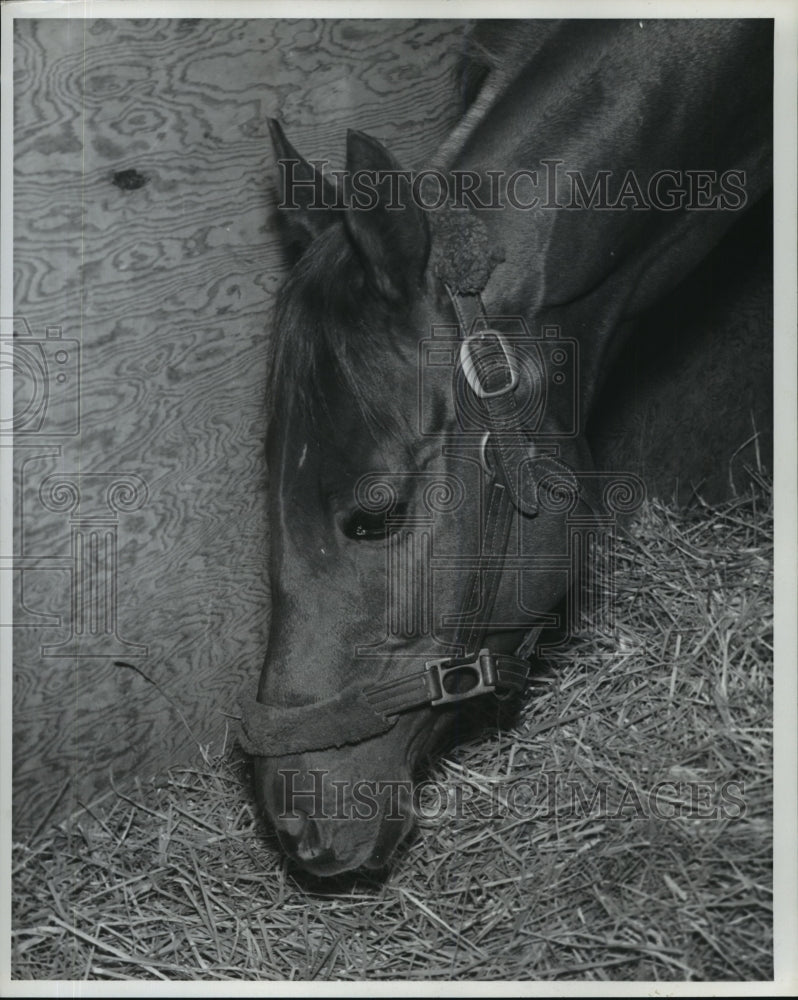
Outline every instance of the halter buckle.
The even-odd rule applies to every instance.
[[[514,390],[518,384],[518,369],[512,362],[511,350],[504,337],[500,332],[492,329],[486,329],[469,335],[462,341],[459,358],[461,367],[471,389],[481,399],[491,398],[503,395]],[[501,355],[502,363],[505,367],[507,380],[504,385],[492,390],[486,388],[480,379],[473,354],[475,345],[483,345],[487,337],[493,337],[501,349]],[[493,352],[490,357],[490,361],[495,361],[499,356],[497,352]]]
[[[430,693],[430,704],[434,706],[451,704],[486,694],[495,692],[497,681],[495,664],[488,649],[483,647],[475,656],[460,659],[444,658],[426,661],[427,683]]]

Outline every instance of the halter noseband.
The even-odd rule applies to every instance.
[[[459,362],[471,392],[480,399],[486,414],[482,451],[484,472],[489,482],[479,557],[466,587],[453,643],[464,655],[426,660],[422,670],[380,684],[349,686],[332,698],[302,706],[285,707],[263,704],[252,698],[243,702],[239,741],[246,752],[261,757],[279,756],[357,743],[390,730],[403,713],[423,707],[445,707],[489,693],[503,698],[524,689],[530,669],[529,659],[541,629],[533,628],[514,655],[493,653],[482,645],[488,626],[478,623],[471,611],[481,593],[480,618],[489,623],[499,588],[514,511],[530,516],[537,514],[537,484],[545,477],[554,476],[575,494],[578,485],[568,465],[553,456],[538,455],[524,431],[514,392],[518,382],[510,347],[500,332],[491,329],[479,292],[465,294],[446,284],[462,335]]]

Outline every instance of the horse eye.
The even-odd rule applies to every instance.
[[[384,539],[388,532],[388,525],[387,521],[389,513],[392,517],[402,516],[406,512],[408,505],[404,503],[400,503],[388,511],[371,512],[358,509],[346,518],[342,526],[342,530],[345,536],[356,541],[370,541]]]

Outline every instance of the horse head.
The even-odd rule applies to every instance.
[[[531,642],[516,656],[521,641],[555,620],[549,612],[569,587],[569,568],[548,555],[567,550],[563,512],[580,502],[572,468],[587,462],[573,419],[573,392],[560,386],[572,363],[567,344],[533,337],[520,316],[486,317],[480,295],[502,256],[498,237],[465,214],[427,212],[417,201],[410,176],[377,141],[359,132],[348,133],[345,191],[339,191],[294,151],[276,123],[271,127],[283,178],[282,205],[288,240],[299,256],[277,303],[267,455],[270,472],[271,618],[269,645],[256,701],[245,706],[243,745],[254,755],[257,797],[289,854],[308,870],[321,875],[383,867],[413,825],[411,781],[419,766],[455,734],[471,697],[511,694],[523,688]],[[536,563],[518,567],[522,552],[535,551]]]
[[[566,638],[582,625],[576,582],[590,566],[585,553],[611,531],[614,516],[634,509],[644,491],[632,468],[654,483],[658,464],[690,482],[683,449],[688,435],[716,463],[710,440],[695,433],[712,413],[721,447],[740,445],[735,420],[748,406],[717,407],[731,394],[707,394],[708,376],[731,359],[728,322],[720,323],[720,347],[685,380],[682,361],[694,346],[672,333],[688,324],[702,345],[713,326],[695,306],[743,299],[737,253],[751,246],[742,212],[767,204],[771,175],[772,26],[764,19],[745,21],[575,21],[554,24],[489,22],[474,34],[477,63],[486,58],[481,87],[437,155],[448,172],[405,172],[379,142],[357,131],[348,134],[345,183],[335,188],[291,147],[277,124],[271,129],[283,180],[282,206],[287,240],[298,258],[277,303],[267,456],[270,472],[272,614],[268,650],[257,697],[243,706],[243,745],[255,756],[258,797],[290,855],[319,875],[384,866],[413,823],[411,780],[416,769],[461,727],[468,707],[521,690],[540,630],[554,624]],[[618,394],[618,447],[610,464],[596,433],[610,389]],[[659,386],[672,378],[684,390],[663,395]],[[598,441],[596,472],[584,440]],[[728,384],[739,387],[754,384],[746,372]],[[763,226],[756,246],[769,245]]]

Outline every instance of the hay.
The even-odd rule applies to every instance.
[[[512,730],[490,732],[452,752],[434,768],[426,792],[460,799],[459,816],[431,808],[385,882],[315,882],[293,873],[252,811],[248,764],[230,750],[203,754],[196,766],[172,768],[162,780],[116,791],[112,799],[14,846],[13,973],[21,979],[308,980],[747,980],[772,978],[771,837],[772,508],[768,492],[761,489],[716,509],[677,513],[651,501],[616,548],[615,635],[587,634],[548,654],[545,670]]]

